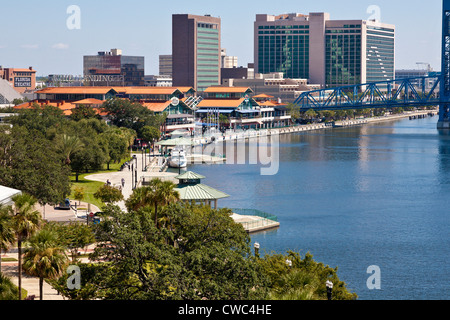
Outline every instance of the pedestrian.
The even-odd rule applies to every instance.
[[[121,179],[122,187],[124,187],[125,183],[125,179],[123,178]]]
[[[328,300],[332,300],[332,295],[333,283],[329,280],[326,281],[327,292],[327,296]]]

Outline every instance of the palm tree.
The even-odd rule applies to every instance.
[[[84,144],[83,143],[78,136],[72,136],[65,134],[59,137],[58,144],[59,149],[65,157],[64,162],[66,165],[70,165],[71,161],[71,155],[83,148]]]
[[[40,300],[43,300],[43,283],[44,279],[56,279],[62,274],[64,269],[68,262],[68,258],[63,247],[58,245],[58,236],[56,232],[51,230],[43,229],[29,240],[29,247],[25,248],[23,269],[31,276],[35,276],[39,278],[39,284]]]
[[[178,201],[180,198],[178,191],[174,190],[176,186],[173,182],[169,181],[161,181],[156,183],[154,191],[155,194],[153,199],[153,203],[155,210],[155,226],[158,227],[158,205],[167,205],[170,203]]]
[[[125,203],[128,210],[129,211],[137,211],[142,208],[150,205],[150,200],[151,188],[147,187],[143,187],[139,188],[136,188],[133,192],[131,196],[127,199]]]
[[[12,199],[14,203],[13,214],[13,219],[12,221],[17,240],[18,250],[18,278],[19,296],[19,300],[22,300],[21,294],[22,284],[21,286],[22,274],[22,243],[28,239],[39,230],[42,220],[40,212],[34,209],[37,202],[35,198],[27,194],[20,194],[14,196]]]
[[[13,243],[15,239],[14,230],[12,226],[12,221],[11,208],[0,204],[0,274],[1,272],[1,255],[3,250],[7,251],[12,243]]]
[[[158,207],[161,205],[167,205],[172,202],[175,202],[179,200],[179,193],[173,189],[177,186],[173,182],[169,181],[163,181],[158,178],[151,180],[148,186],[140,188],[134,190],[132,195],[126,202],[127,209],[130,211],[136,211],[141,208],[152,205],[154,206],[155,222],[155,226],[158,227]]]
[[[18,294],[18,290],[11,280],[11,279],[4,275],[0,272],[0,300],[17,300]]]

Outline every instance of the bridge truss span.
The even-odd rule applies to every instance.
[[[428,106],[439,105],[440,101],[440,87],[442,80],[442,76],[435,76],[401,79],[380,82],[343,86],[311,91],[301,93],[294,103],[303,111],[310,109],[323,110],[358,109],[373,108],[386,108],[416,106]]]

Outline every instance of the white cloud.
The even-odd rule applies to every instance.
[[[23,48],[26,49],[37,49],[39,46],[36,44],[25,44],[20,46]]]
[[[68,49],[69,47],[69,45],[68,44],[60,43],[56,43],[58,44],[54,44],[52,47],[53,49],[64,50]]]

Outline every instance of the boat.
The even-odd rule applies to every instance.
[[[171,154],[169,160],[169,167],[174,168],[183,168],[187,167],[187,160],[185,151],[182,147],[178,146],[173,149],[172,148]]]

